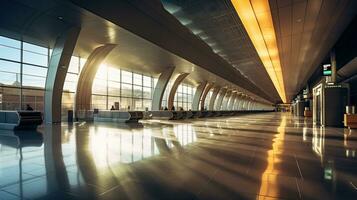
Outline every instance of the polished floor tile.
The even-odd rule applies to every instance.
[[[357,199],[357,130],[315,127],[309,119],[299,118],[286,113],[262,113],[228,117],[176,121],[148,120],[138,124],[92,123],[80,123],[45,126],[34,132],[23,132],[0,131],[0,199],[166,199]]]

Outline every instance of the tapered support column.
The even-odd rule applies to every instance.
[[[220,90],[220,89],[219,87],[215,87],[213,90],[213,91],[210,101],[209,106],[209,110],[214,110],[214,107],[217,96]]]
[[[201,97],[207,84],[207,82],[203,82],[199,84],[199,85],[196,89],[192,103],[192,110],[196,111],[199,110],[199,105]]]
[[[227,109],[229,101],[233,91],[230,90],[229,92],[228,90],[222,102],[221,110],[229,110]]]
[[[173,84],[169,94],[168,102],[168,106],[170,110],[171,110],[174,104],[174,98],[178,87],[181,83],[189,74],[190,73],[183,73],[178,76],[174,82],[174,84]]]
[[[251,100],[248,100],[247,106],[247,110],[251,110],[251,106],[252,102]]]
[[[254,101],[252,101],[250,106],[250,110],[255,110],[255,106],[256,102]]]
[[[251,99],[247,96],[246,96],[242,98],[244,98],[244,100],[243,109],[246,110],[250,109],[248,108],[250,100]]]
[[[90,110],[91,108],[92,87],[94,79],[98,70],[100,66],[100,65],[107,56],[116,46],[116,44],[107,44],[96,48],[90,55],[87,60],[80,74],[77,86],[76,101],[76,116],[78,111],[85,110]]]
[[[245,102],[243,96],[243,94],[240,94],[238,97],[238,105],[237,109],[239,110],[243,110],[244,102]]]
[[[233,110],[238,110],[240,98],[239,100],[239,93],[237,93],[235,98],[234,107],[233,105]]]
[[[162,73],[161,74],[159,78],[155,87],[152,103],[152,110],[155,111],[160,110],[161,105],[163,96],[164,93],[167,85],[173,73],[175,68],[173,67],[168,67],[167,70]]]
[[[208,84],[205,89],[203,94],[201,100],[200,110],[204,110],[205,102],[207,95],[212,88],[213,86],[213,84]]]
[[[233,109],[237,94],[235,91],[234,94],[233,92],[229,100],[228,107],[227,109],[229,110],[233,110]]]
[[[221,110],[222,102],[225,95],[227,91],[227,90],[226,88],[222,88],[220,93],[217,99],[216,105],[215,106],[215,110]]]
[[[57,38],[51,57],[49,64],[46,80],[45,91],[45,123],[57,123],[61,122],[61,111],[62,97],[63,87],[64,83],[71,57],[77,41],[78,36],[80,32],[80,28],[74,27],[65,32]]]

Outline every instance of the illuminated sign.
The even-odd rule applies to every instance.
[[[324,64],[323,67],[323,76],[331,76],[332,72],[331,68],[331,64]]]

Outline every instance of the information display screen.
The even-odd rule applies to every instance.
[[[332,72],[331,68],[331,64],[324,64],[323,67],[323,76],[331,76]]]

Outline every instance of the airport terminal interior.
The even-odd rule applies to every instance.
[[[0,200],[35,199],[51,200],[80,199],[178,200],[303,199],[357,199],[357,0],[72,0],[1,0],[0,5]]]

